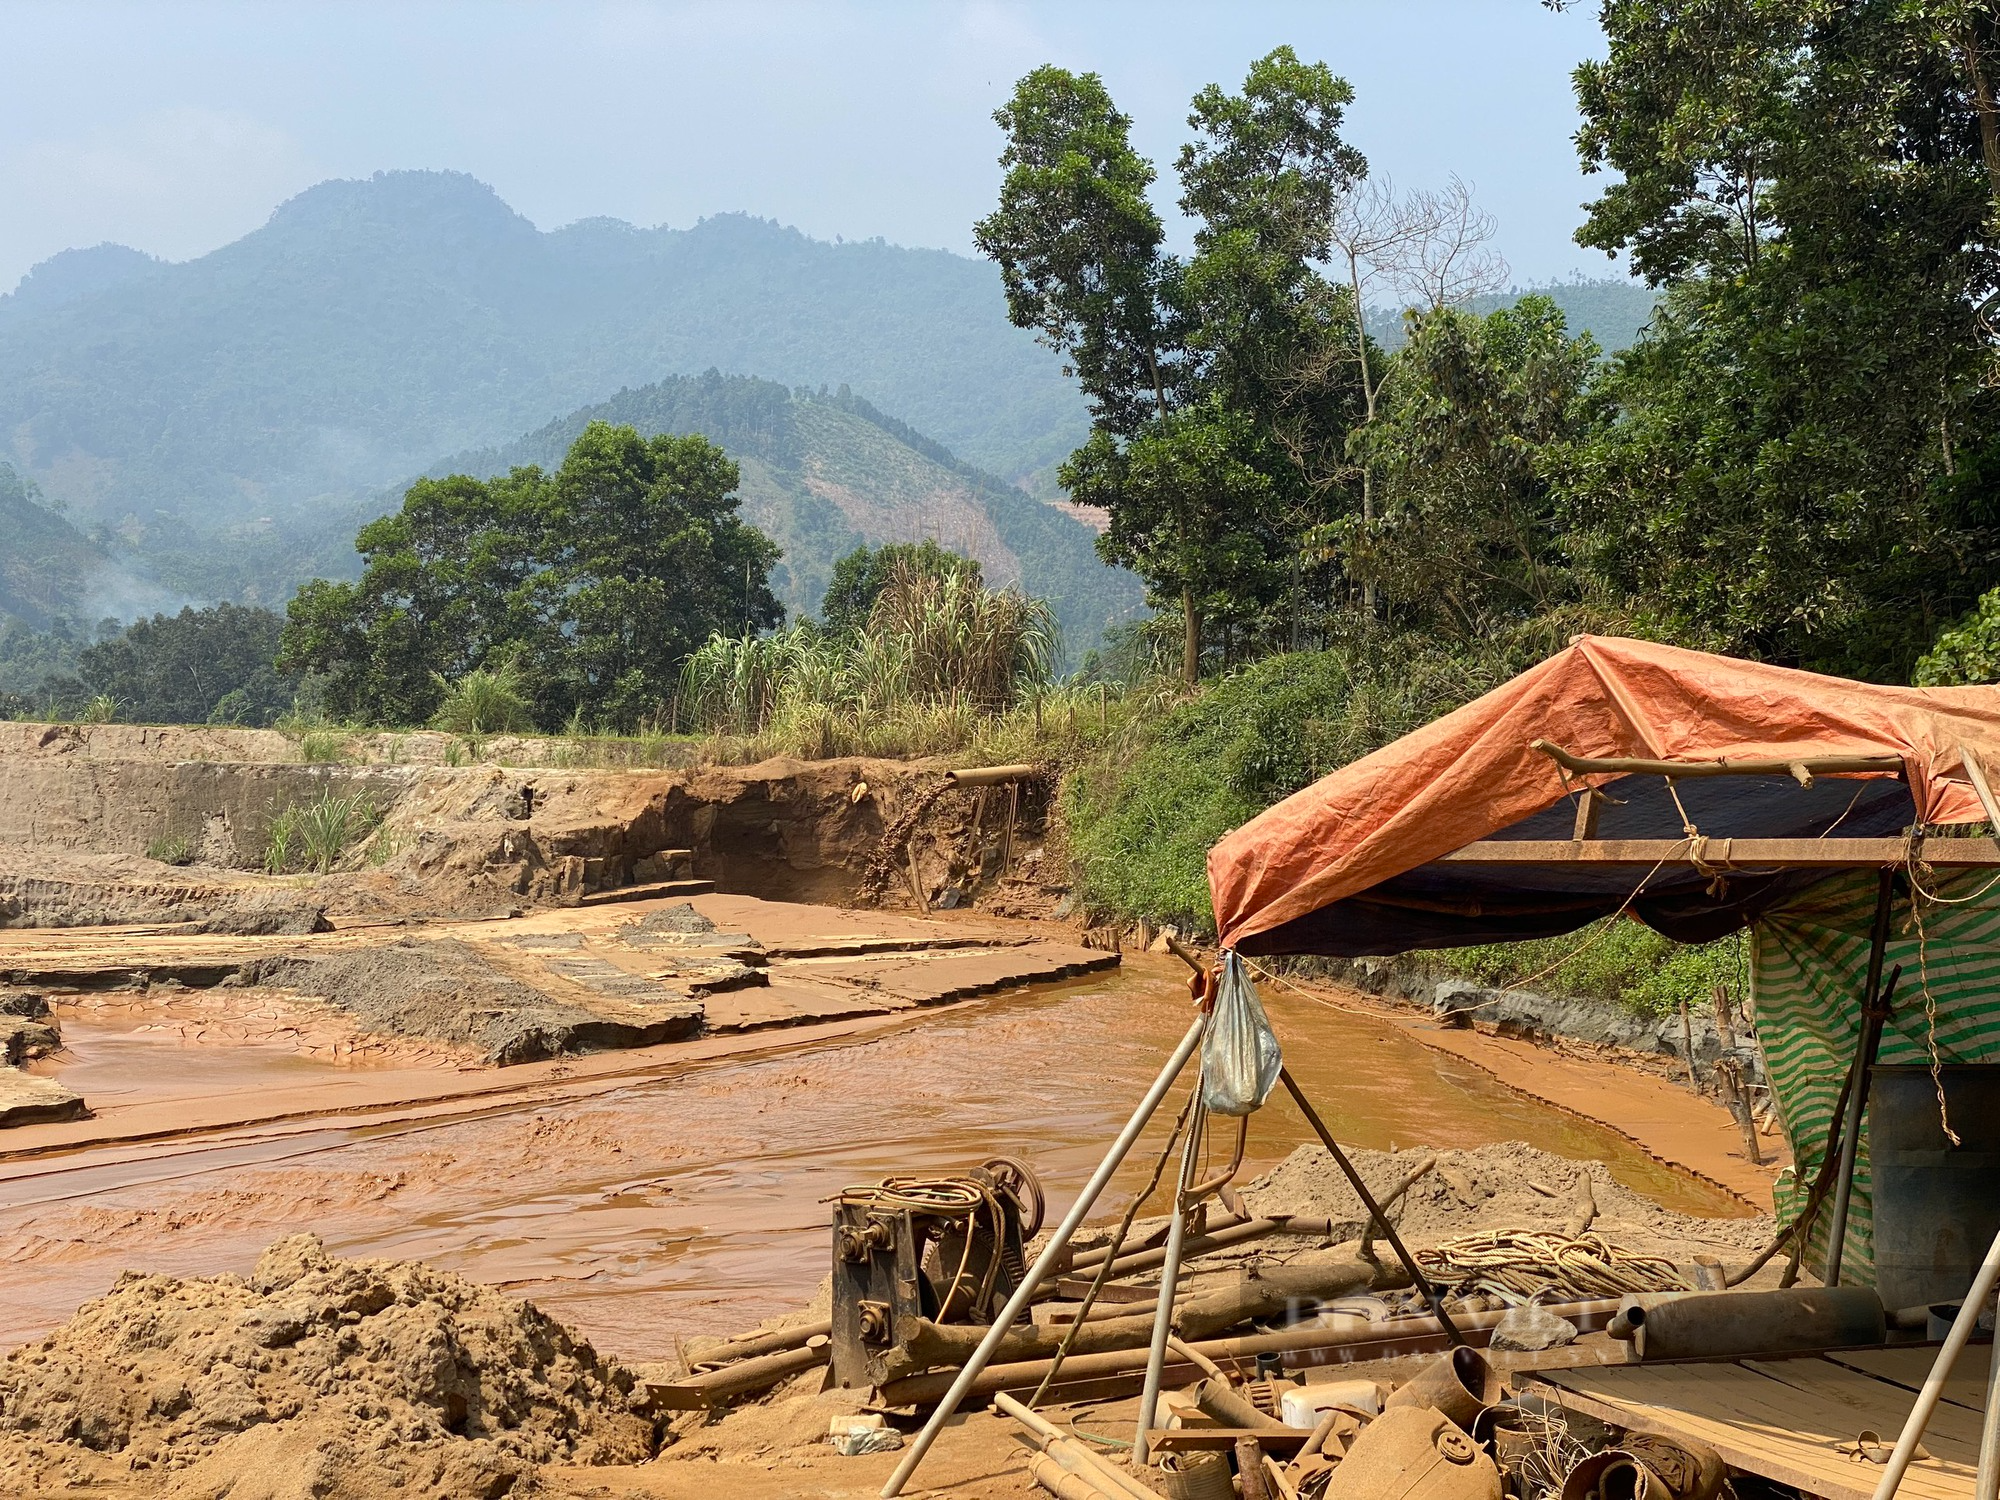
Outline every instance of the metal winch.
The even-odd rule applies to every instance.
[[[1023,1245],[1042,1227],[1044,1194],[1031,1168],[1012,1158],[996,1158],[960,1176],[938,1178],[892,1177],[846,1190],[834,1200],[831,1359],[835,1382],[845,1388],[872,1386],[905,1371],[897,1357],[920,1323],[989,1323],[1026,1276]]]

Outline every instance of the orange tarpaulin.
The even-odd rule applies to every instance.
[[[1980,803],[1964,772],[1960,746],[1971,747],[1986,766],[2000,766],[2000,687],[1921,689],[1872,685],[1623,638],[1583,636],[1556,655],[1462,708],[1299,791],[1225,837],[1209,852],[1208,873],[1221,944],[1227,949],[1267,934],[1253,951],[1333,951],[1272,946],[1277,930],[1553,807],[1582,785],[1608,783],[1612,776],[1569,777],[1530,744],[1541,737],[1585,758],[1786,759],[1835,755],[1895,755],[1903,760],[1911,803],[1926,824],[1984,821]]]

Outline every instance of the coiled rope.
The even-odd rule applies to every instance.
[[[1429,1278],[1460,1297],[1482,1291],[1508,1305],[1520,1305],[1555,1292],[1580,1298],[1613,1297],[1645,1292],[1695,1289],[1670,1259],[1631,1252],[1596,1234],[1570,1236],[1553,1232],[1498,1230],[1458,1236],[1413,1252]]]

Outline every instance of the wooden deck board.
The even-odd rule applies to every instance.
[[[1831,1352],[1825,1356],[1828,1360],[1916,1392],[1928,1377],[1938,1352],[1936,1345],[1921,1347],[1872,1349]],[[1990,1366],[1991,1345],[1970,1345],[1962,1351],[1943,1390],[1943,1400],[1975,1412],[1983,1413]]]
[[[1563,1404],[1635,1429],[1689,1437],[1713,1445],[1731,1465],[1833,1500],[1869,1500],[1881,1470],[1855,1461],[1837,1450],[1866,1427],[1892,1442],[1910,1408],[1911,1392],[1886,1380],[1815,1356],[1796,1360],[1759,1361],[1754,1364],[1693,1364],[1544,1372],[1539,1378]],[[1900,1492],[1911,1500],[1969,1500],[1977,1460],[1979,1416],[1949,1403],[1941,1407],[1924,1442],[1932,1457],[1913,1463]]]

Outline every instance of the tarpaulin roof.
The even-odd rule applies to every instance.
[[[1613,799],[1599,819],[1599,837],[1678,839],[1689,821],[1705,836],[1739,838],[1886,836],[1911,825],[1980,822],[1986,816],[1964,770],[1961,745],[2000,768],[2000,687],[1924,689],[1872,685],[1629,639],[1582,636],[1561,652],[1475,701],[1314,783],[1235,830],[1210,850],[1208,872],[1221,944],[1248,953],[1376,954],[1566,932],[1625,906],[1668,935],[1699,942],[1739,927],[1767,905],[1828,875],[1825,870],[1736,875],[1720,881],[1687,864],[1656,871],[1633,900],[1637,876],[1618,867],[1435,865],[1440,857],[1483,838],[1569,839],[1572,794],[1588,784],[1606,788]],[[1904,776],[1821,777],[1808,789],[1785,775],[1688,779],[1567,773],[1531,744],[1540,738],[1589,759],[1742,760],[1895,755]]]

